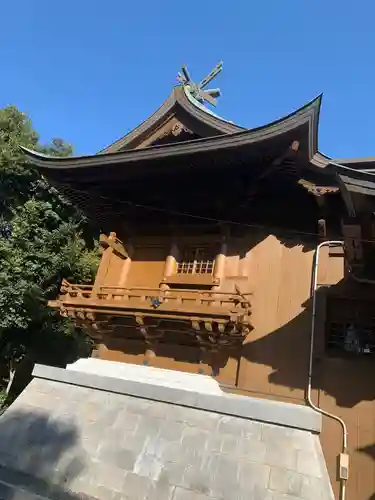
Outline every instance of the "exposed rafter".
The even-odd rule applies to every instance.
[[[281,154],[272,161],[269,166],[259,173],[259,174],[254,180],[251,185],[251,187],[247,194],[247,198],[246,203],[241,207],[246,207],[249,203],[258,190],[260,186],[260,181],[261,181],[270,176],[282,165],[284,161],[289,160],[295,156],[299,149],[300,144],[299,141],[294,140],[288,148]]]

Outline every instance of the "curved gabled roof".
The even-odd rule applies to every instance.
[[[35,165],[52,181],[64,187],[92,192],[93,186],[95,191],[108,190],[115,184],[119,186],[125,186],[129,183],[123,181],[140,178],[146,174],[157,175],[159,172],[178,169],[207,168],[211,165],[231,166],[235,163],[253,166],[259,172],[259,167],[270,168],[269,164],[282,157],[294,141],[298,142],[298,166],[309,170],[312,174],[313,184],[334,188],[326,192],[335,192],[339,189],[350,214],[355,214],[355,208],[351,193],[358,193],[375,196],[375,158],[350,159],[334,160],[318,151],[318,124],[322,95],[285,117],[266,125],[252,129],[244,129],[218,117],[188,97],[183,87],[175,87],[170,97],[151,117],[127,135],[96,155],[73,157],[52,157],[22,148],[28,159]],[[201,131],[197,135],[203,138],[157,145],[145,146],[145,139],[161,125],[172,118],[176,118],[186,125],[186,119],[195,131]]]
[[[100,153],[112,153],[127,150],[133,148],[156,127],[172,116],[187,115],[202,130],[203,136],[215,136],[221,134],[229,134],[238,132],[245,129],[218,116],[194,99],[183,86],[176,86],[168,98],[151,116],[130,132],[99,152]]]
[[[129,145],[132,140],[130,136],[134,131],[136,136],[142,133],[141,127],[145,126],[145,122],[124,138],[124,143],[118,143],[114,152],[106,150],[96,155],[60,158],[48,156],[23,148],[24,152],[31,162],[47,173],[52,170],[63,172],[68,170],[120,165],[122,167],[129,166],[134,163],[140,164],[155,163],[159,160],[195,155],[206,155],[210,153],[227,151],[232,150],[236,152],[241,150],[252,151],[259,145],[269,148],[272,143],[276,151],[279,147],[283,150],[294,140],[300,141],[300,152],[308,163],[317,154],[317,135],[319,114],[321,102],[321,94],[306,105],[287,116],[264,126],[246,130],[219,119],[196,108],[195,113],[204,113],[206,122],[217,125],[220,121],[223,130],[222,134],[216,136],[159,146],[153,146],[140,149],[132,149],[118,150],[125,147],[125,142]],[[224,133],[224,128],[231,129],[232,133]],[[178,87],[174,90],[180,92],[182,88]],[[157,120],[157,114],[150,119]],[[326,166],[317,162],[317,166]],[[108,171],[103,171],[103,175],[107,175]]]
[[[340,165],[339,165],[337,169],[337,174],[341,181],[345,186],[348,191],[355,193],[359,193],[368,195],[375,196],[375,173],[368,171],[354,169]]]

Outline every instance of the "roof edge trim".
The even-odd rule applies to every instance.
[[[317,132],[319,112],[321,101],[321,94],[304,106],[286,116],[268,124],[252,129],[242,130],[232,134],[224,134],[217,136],[170,144],[115,152],[116,153],[103,153],[99,155],[86,155],[74,157],[56,157],[45,155],[21,146],[21,148],[33,163],[42,168],[66,168],[79,167],[118,163],[125,161],[132,161],[158,157],[193,153],[204,149],[206,151],[210,149],[230,147],[236,147],[249,142],[254,142],[280,134],[307,121],[309,122],[309,157],[313,158],[316,153]]]
[[[234,133],[245,129],[226,120],[218,116],[207,108],[193,102],[193,99],[189,98],[183,86],[177,84],[173,89],[166,101],[152,114],[141,123],[125,135],[121,137],[108,146],[100,150],[97,154],[115,153],[129,145],[141,135],[146,133],[155,125],[179,106],[196,119],[204,123],[211,128],[217,133]]]
[[[172,155],[174,150],[178,154],[183,154],[208,147],[212,148],[216,146],[226,147],[233,143],[236,147],[247,140],[261,139],[265,138],[256,136],[270,136],[277,135],[282,132],[282,125],[288,128],[288,121],[290,127],[304,119],[308,120],[310,124],[310,156],[312,157],[317,152],[316,147],[317,126],[322,95],[320,94],[303,106],[294,111],[288,115],[265,125],[251,129],[247,129],[231,134],[224,134],[217,136],[191,140],[180,143],[167,144],[159,146],[151,146],[140,149],[134,149],[112,153],[107,152],[102,154],[61,157],[51,156],[46,155],[21,146],[21,148],[28,157],[40,166],[47,166],[46,162],[52,164],[56,167],[60,165],[86,162],[95,164],[112,163],[116,163],[121,161],[127,157],[135,156],[142,158],[151,154],[155,156],[162,156],[163,153]]]

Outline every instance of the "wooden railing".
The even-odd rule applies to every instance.
[[[65,303],[84,302],[88,302],[97,304],[101,302],[114,303],[118,306],[120,301],[125,307],[136,305],[156,309],[160,307],[163,309],[185,307],[193,308],[212,307],[221,308],[225,309],[229,312],[239,312],[246,313],[250,308],[250,304],[247,298],[250,294],[234,293],[228,293],[216,291],[186,290],[181,289],[165,290],[157,288],[134,287],[130,288],[113,286],[102,286],[94,288],[90,285],[81,285],[71,284],[64,280],[61,289],[61,295],[60,299]]]
[[[90,335],[96,338],[104,333],[109,335],[112,331],[111,317],[124,317],[147,338],[158,338],[170,329],[169,323],[162,325],[163,321],[175,321],[184,323],[185,330],[194,336],[199,343],[207,347],[220,346],[232,346],[243,342],[247,334],[251,331],[249,294],[243,294],[237,286],[234,293],[228,293],[217,291],[170,289],[135,287],[129,288],[114,286],[96,286],[71,284],[64,280],[61,289],[61,294],[58,300],[49,302],[50,306],[59,309],[62,315],[73,318],[89,328]],[[105,328],[100,318],[104,318]]]

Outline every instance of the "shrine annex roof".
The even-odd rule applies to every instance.
[[[261,500],[293,496],[296,500],[310,498],[334,500],[319,439],[321,416],[307,407],[223,393],[218,386],[218,391],[202,391],[202,376],[210,387],[217,382],[206,376],[155,369],[147,375],[150,367],[141,367],[146,375],[129,378],[133,364],[126,367],[127,377],[121,372],[123,364],[94,359],[80,360],[93,367],[89,370],[81,365],[76,370],[37,366],[31,383],[0,418],[2,437],[0,444],[0,498],[67,500],[110,498],[125,498],[157,500],[205,500],[235,498],[257,498]],[[156,379],[163,383],[155,384],[155,371],[160,372]]]

